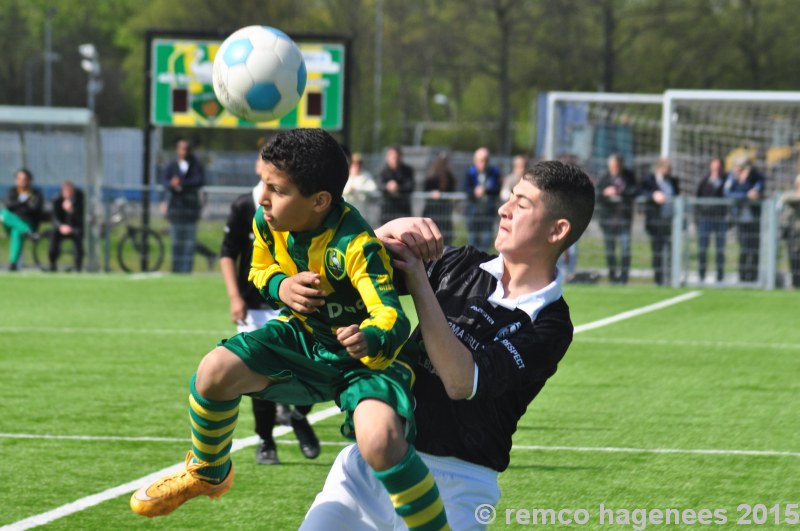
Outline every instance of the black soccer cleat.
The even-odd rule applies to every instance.
[[[269,441],[269,442],[262,440],[256,449],[256,463],[259,465],[279,465],[280,461],[277,454],[277,450],[274,441]]]
[[[320,444],[318,439],[307,419],[295,410],[291,417],[291,425],[298,440],[302,454],[308,459],[313,459],[319,456],[320,452]]]

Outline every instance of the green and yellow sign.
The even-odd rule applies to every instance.
[[[242,119],[227,111],[217,100],[212,87],[212,64],[222,41],[204,40],[154,39],[152,45],[151,126],[283,129],[306,127],[317,127],[334,131],[343,129],[344,99],[344,71],[345,51],[343,43],[297,42],[306,63],[307,81],[305,93],[296,107],[279,120],[257,123]]]

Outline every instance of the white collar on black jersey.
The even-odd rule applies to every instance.
[[[478,266],[497,279],[496,290],[486,299],[495,306],[501,306],[508,309],[519,309],[530,315],[532,321],[536,319],[540,311],[549,304],[561,298],[562,294],[563,275],[558,267],[555,280],[540,290],[512,299],[503,297],[504,291],[501,280],[504,269],[502,255],[481,264]]]

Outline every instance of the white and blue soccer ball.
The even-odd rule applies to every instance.
[[[256,122],[276,120],[288,113],[296,106],[306,87],[306,69],[302,54],[297,45],[283,31],[267,26],[249,26],[237,30],[224,40],[216,54],[213,66],[213,87],[217,98],[226,109],[239,117]]]

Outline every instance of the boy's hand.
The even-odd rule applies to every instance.
[[[321,306],[325,304],[324,298],[325,294],[322,290],[318,289],[321,278],[319,274],[305,271],[284,279],[281,283],[278,292],[280,300],[292,309],[300,313],[309,314],[314,312]]]
[[[234,296],[230,298],[230,315],[232,323],[237,323],[245,320],[247,314],[247,310],[246,303],[241,296]]]
[[[369,355],[367,342],[364,333],[360,330],[359,326],[355,324],[337,329],[337,339],[341,344],[353,358],[358,359]]]
[[[419,286],[428,283],[428,277],[422,260],[404,243],[393,239],[387,239],[382,242],[392,255],[392,266],[404,274],[406,282],[406,286],[413,295],[415,289]]]
[[[374,231],[383,242],[394,240],[399,241],[406,245],[416,256],[424,261],[428,261],[440,258],[443,253],[443,237],[436,224],[429,218],[399,218],[388,222]]]

